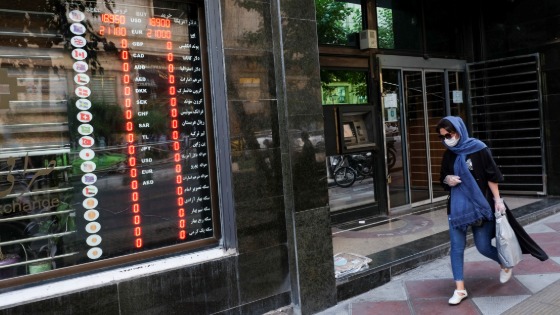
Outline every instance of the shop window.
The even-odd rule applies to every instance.
[[[367,70],[338,70],[323,68],[321,72],[322,95],[325,118],[326,169],[328,174],[329,202],[333,223],[350,219],[344,213],[358,206],[370,211],[370,206],[376,202],[373,171],[374,161],[372,152],[375,146],[373,139],[373,118],[372,109],[368,106],[367,91]]]
[[[359,33],[362,29],[362,8],[359,0],[315,0],[317,24],[318,40],[319,44],[330,45],[339,45],[357,47],[359,46]]]
[[[208,100],[203,82],[207,70],[202,61],[205,49],[200,40],[203,34],[200,2],[150,1],[135,1],[133,6],[110,1],[101,6],[89,1],[57,2],[31,0],[22,5],[17,2],[3,2],[0,6],[0,18],[3,22],[0,37],[0,283],[5,279],[57,269],[72,270],[73,266],[91,263],[134,260],[135,254],[143,253],[142,258],[160,254],[215,244],[219,235],[215,191],[212,178],[213,153],[209,145],[212,132]]]

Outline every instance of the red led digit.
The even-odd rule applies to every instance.
[[[169,94],[171,95],[175,95],[176,91],[176,90],[175,86],[170,86],[169,89]]]
[[[176,182],[177,184],[181,184],[183,179],[182,176],[183,175],[180,175],[176,176]]]
[[[169,73],[173,73],[174,71],[174,66],[173,64],[169,64],[168,67],[168,71]]]
[[[120,41],[121,47],[120,58],[123,62],[121,67],[122,71],[122,95],[124,95],[124,107],[127,109],[124,111],[126,139],[129,144],[127,148],[128,157],[127,155],[128,166],[130,170],[128,175],[130,179],[131,201],[131,209],[133,214],[133,224],[137,226],[132,230],[135,238],[135,247],[139,249],[143,247],[142,230],[141,225],[139,197],[139,188],[138,171],[136,167],[137,161],[135,155],[136,151],[134,143],[135,139],[134,126],[134,110],[132,104],[132,100],[131,96],[133,91],[131,85],[131,76],[130,72],[132,67],[130,60],[132,56],[128,50],[128,39],[122,38]],[[127,36],[127,28],[118,25],[114,27],[102,27],[102,33],[117,36]],[[103,22],[110,23],[121,24],[125,23],[125,15],[103,14],[101,17]]]
[[[178,140],[178,131],[173,131],[172,134],[172,140]]]
[[[181,160],[181,156],[180,153],[175,153],[174,156],[174,160],[175,162],[179,162]]]
[[[178,207],[179,206],[183,206],[184,204],[184,199],[183,197],[179,197],[177,200]]]
[[[175,76],[173,75],[169,75],[169,78],[168,83],[170,84],[174,84],[175,82]]]
[[[166,48],[169,50],[173,49],[172,48],[172,42],[167,42],[166,44]]]
[[[172,62],[174,61],[173,53],[168,53],[167,56],[167,61]]]
[[[100,36],[104,36],[105,34],[105,26],[101,25],[98,33],[99,33]]]
[[[181,218],[185,216],[185,213],[184,208],[180,208],[178,212],[178,216]]]
[[[170,104],[173,108],[174,107],[177,105],[177,99],[175,98],[171,98],[170,100]]]
[[[186,224],[186,221],[184,220],[179,220],[179,228],[183,228],[181,229],[185,228]]]
[[[177,109],[176,108],[172,108],[171,111],[171,117],[176,118],[178,113]]]
[[[173,149],[176,151],[178,151],[180,147],[180,144],[178,142],[174,142],[173,145]]]
[[[181,230],[179,234],[179,238],[182,240],[184,240],[186,237],[186,231],[182,230]]]
[[[174,129],[178,128],[178,121],[177,119],[173,119],[172,122],[172,128]]]
[[[175,167],[175,169],[176,173],[180,173],[182,170],[182,168],[180,164],[177,164]]]
[[[183,188],[181,187],[177,187],[177,192],[176,190],[177,195],[183,195]]]

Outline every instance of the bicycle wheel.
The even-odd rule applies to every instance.
[[[337,185],[344,188],[349,187],[355,182],[356,178],[356,174],[350,168],[346,167],[342,167],[335,171],[334,176],[334,180]]]

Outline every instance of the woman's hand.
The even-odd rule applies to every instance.
[[[443,182],[451,187],[453,187],[461,183],[460,177],[455,175],[447,175],[444,180]]]
[[[495,212],[498,212],[503,215],[504,213],[505,215],[506,208],[503,198],[494,198],[495,204]]]

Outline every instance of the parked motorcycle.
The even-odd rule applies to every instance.
[[[373,158],[371,152],[360,154],[342,155],[334,169],[334,180],[336,185],[345,188],[352,186],[357,179],[363,179],[369,176],[373,176]]]

